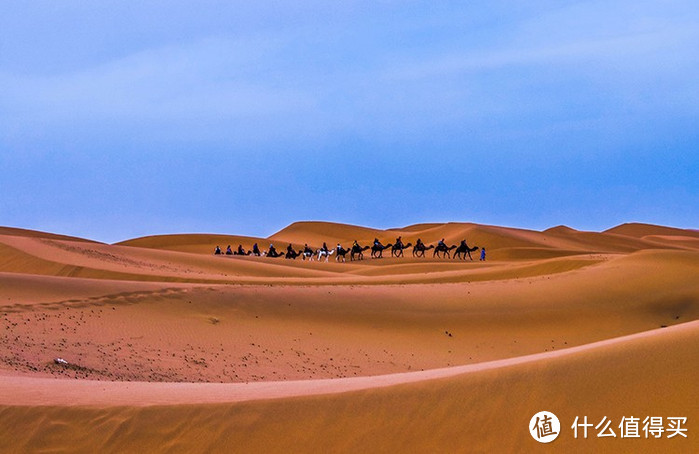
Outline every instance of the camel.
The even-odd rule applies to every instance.
[[[252,251],[245,251],[242,247],[242,245],[239,245],[236,251],[233,252],[233,255],[247,256],[252,254]]]
[[[470,253],[478,250],[480,248],[476,246],[477,247],[469,248],[465,241],[462,241],[462,242],[456,250],[453,258],[457,258],[457,257],[464,260],[466,259],[466,254],[470,258],[468,259],[473,260]]]
[[[385,246],[379,243],[371,247],[371,257],[374,258],[382,258],[382,254],[383,250],[387,249],[392,247],[393,245],[390,243],[386,245]]]
[[[302,256],[304,255],[302,250],[299,250],[297,253],[295,250],[291,249],[286,251],[285,258],[288,259],[294,259],[294,261],[297,257]]]
[[[425,255],[425,251],[432,249],[436,246],[433,245],[427,246],[424,245],[424,243],[419,243],[414,246],[412,251],[413,257],[424,257]]]
[[[336,257],[336,261],[340,261],[345,262],[346,260],[346,253],[350,253],[351,249],[346,249],[341,247],[337,247],[335,250],[337,254]]]
[[[320,261],[322,257],[325,257],[325,262],[328,262],[329,258],[335,251],[334,249],[327,251],[321,249],[321,250],[318,251],[318,261]]]
[[[411,244],[410,242],[405,245],[402,245],[396,244],[391,247],[391,256],[394,257],[403,257],[403,250],[408,248],[412,246],[412,242]]]
[[[317,252],[317,251],[314,250],[307,246],[305,246],[303,251],[302,252],[302,259],[304,260],[309,259],[309,261],[312,261]]]
[[[443,245],[439,245],[434,248],[433,257],[439,257],[439,253],[443,253],[445,257],[451,258],[451,256],[450,251],[457,248],[456,244],[449,247],[446,247],[446,245],[442,246]]]
[[[265,256],[274,258],[283,257],[284,255],[283,253],[279,253],[273,246],[270,246],[269,250],[265,253]]]
[[[355,261],[355,255],[357,256],[356,260],[363,260],[364,258],[363,252],[371,248],[368,246],[360,247],[362,246],[352,246],[350,255],[351,261]]]

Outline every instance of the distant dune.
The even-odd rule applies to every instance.
[[[355,239],[362,244],[370,244],[376,237],[384,243],[393,243],[398,236],[403,236],[403,243],[414,242],[419,238],[427,244],[435,243],[443,238],[447,244],[457,244],[463,239],[467,239],[469,244],[488,246],[491,251],[501,251],[509,257],[510,249],[523,250],[551,249],[559,251],[551,254],[556,256],[580,253],[630,252],[644,249],[659,248],[682,249],[681,241],[699,239],[699,231],[687,230],[644,224],[625,224],[600,233],[579,231],[565,226],[554,227],[540,232],[531,230],[464,223],[441,223],[421,224],[384,230],[326,222],[307,222],[294,223],[267,238],[214,234],[187,234],[151,236],[124,241],[116,244],[139,247],[189,252],[212,253],[215,245],[225,246],[243,244],[247,250],[255,243],[265,250],[271,242],[283,249],[290,243],[296,248],[308,244],[317,249],[325,241],[329,247],[334,247],[338,242],[348,247]]]
[[[183,252],[202,253],[200,254],[212,253],[215,246],[219,246],[225,251],[226,246],[231,245],[234,249],[240,244],[246,244],[246,248],[250,248],[253,243],[263,241],[262,239],[250,237],[233,235],[207,234],[178,234],[174,235],[160,235],[143,237],[124,241],[115,244],[120,245],[153,249],[162,249]]]
[[[52,239],[73,241],[88,242],[93,242],[95,241],[70,236],[50,233],[32,230],[23,229],[8,227],[0,227],[0,235],[5,236],[18,236],[38,238]]]
[[[630,223],[601,232],[585,232],[562,226],[540,231],[465,223],[432,223],[385,230],[325,222],[297,222],[267,238],[217,234],[156,235],[109,245],[61,235],[0,227],[0,447],[9,452],[65,451],[288,452],[532,452],[544,448],[528,434],[529,418],[541,409],[554,412],[562,422],[561,436],[550,445],[567,452],[697,452],[699,385],[699,231]],[[399,257],[369,258],[342,262],[264,257],[213,255],[214,247],[259,245],[264,252],[272,242],[282,254],[289,243],[295,248],[359,244],[394,243],[399,235],[404,243],[461,243],[486,248],[486,261],[480,261],[480,251],[472,252],[473,259],[413,256],[411,246]],[[622,417],[687,416],[688,437],[621,439],[618,426]],[[618,437],[575,439],[570,427],[575,417],[587,415],[596,424],[605,416],[613,420]]]
[[[621,235],[637,237],[641,238],[645,236],[656,235],[679,236],[688,236],[696,238],[699,238],[699,230],[693,229],[681,229],[641,223],[626,223],[610,229],[604,232]]]

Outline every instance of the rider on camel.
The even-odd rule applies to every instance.
[[[245,251],[242,246],[242,245],[239,244],[237,251],[237,254],[240,255],[246,255]]]
[[[438,243],[438,248],[443,248],[448,249],[444,241],[444,238],[442,238]]]
[[[403,249],[403,247],[402,236],[400,236],[396,239],[395,248],[398,249]]]

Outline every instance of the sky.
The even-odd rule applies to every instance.
[[[695,1],[371,1],[138,1],[25,1],[0,4],[0,225],[68,234],[110,243],[145,235],[190,232],[268,236],[295,221],[320,220],[387,228],[426,222],[475,222],[540,230],[562,224],[578,229],[600,231],[625,222],[643,222],[699,229],[699,4]]]

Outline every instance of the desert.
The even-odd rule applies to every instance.
[[[551,445],[567,451],[637,451],[690,452],[697,448],[699,325],[699,231],[644,224],[625,224],[597,233],[560,226],[542,231],[466,223],[432,223],[385,230],[326,222],[297,222],[266,238],[205,234],[158,235],[109,244],[44,232],[0,228],[0,445],[5,452],[79,451],[258,452],[436,452],[530,451],[542,447],[529,435],[528,420],[540,410],[552,411],[561,420],[561,434]],[[484,261],[475,250],[471,259],[436,257],[430,249],[417,258],[406,247],[403,256],[338,260],[333,256],[312,260],[213,254],[216,246],[292,249],[363,245],[394,243],[399,236],[406,243],[458,245],[461,240],[488,251]],[[621,438],[617,425],[623,417],[684,417],[683,436]],[[584,415],[595,423],[610,417],[617,437],[575,437],[571,425]]]
[[[202,1],[28,1],[2,3],[0,30],[0,453],[576,453],[699,453],[699,120],[699,3],[691,0],[653,1],[286,2]]]

